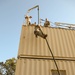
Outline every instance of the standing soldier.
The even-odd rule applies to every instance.
[[[50,25],[50,23],[46,17],[46,19],[44,25],[45,27],[49,27]]]
[[[30,16],[26,15],[25,20],[26,18],[26,25],[30,25],[31,24],[31,20],[32,16]]]

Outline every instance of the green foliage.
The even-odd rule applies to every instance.
[[[16,60],[17,59],[14,58],[6,60],[6,62],[4,62],[6,63],[0,62],[0,75],[14,75],[15,73],[16,61]]]

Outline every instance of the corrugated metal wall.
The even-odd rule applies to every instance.
[[[17,65],[17,70],[16,75],[52,75],[51,72],[51,70],[56,70],[56,68],[54,62],[51,60],[44,60],[40,59],[42,60],[32,59],[20,59],[16,62],[18,62]],[[66,70],[66,75],[75,75],[75,61],[57,61],[58,66],[60,70]]]
[[[22,26],[22,30],[21,35],[19,48],[18,55],[17,63],[16,67],[16,71],[15,75],[52,75],[51,72],[51,70],[56,70],[56,67],[53,60],[52,59],[52,58],[47,45],[45,40],[44,39],[40,37],[36,38],[34,34],[34,26]],[[43,32],[48,35],[47,39],[51,48],[52,51],[55,57],[55,60],[57,57],[58,61],[57,59],[56,61],[60,70],[66,70],[66,75],[75,75],[75,70],[74,72],[75,64],[75,39],[74,41],[75,34],[75,30],[61,29],[57,28],[45,27],[41,27]],[[61,59],[66,59],[64,60],[59,60]],[[70,60],[65,60],[68,59]]]
[[[75,30],[62,29],[56,28],[42,27],[41,27],[44,33],[48,34],[47,40],[48,40],[50,46],[52,51],[55,56],[70,57],[75,57],[75,39],[74,41],[75,37],[74,39],[75,35]],[[37,39],[34,34],[34,26],[23,26],[22,28],[22,32],[20,42],[19,51],[18,55],[22,54],[23,55],[40,55],[47,56],[51,56],[50,52],[49,51],[48,47],[45,40],[39,37]]]

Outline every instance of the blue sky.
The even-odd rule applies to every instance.
[[[0,61],[5,61],[5,60],[13,57],[17,57],[19,45],[20,38],[22,25],[24,21],[24,16],[29,8],[32,8],[34,6],[39,5],[40,9],[40,18],[44,19],[47,18],[48,18],[49,21],[56,22],[63,22],[75,24],[75,0],[0,0]],[[32,10],[29,15],[30,15],[34,18],[32,18],[32,23],[37,22],[37,9],[33,10]]]

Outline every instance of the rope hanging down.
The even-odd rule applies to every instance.
[[[36,25],[38,26],[35,26],[35,30],[34,33],[36,37],[39,36],[46,40],[47,45],[52,56],[56,67],[57,69],[58,75],[60,75],[59,69],[55,59],[51,49],[48,42],[46,38],[47,36],[47,34],[44,34],[41,29],[40,26]]]

